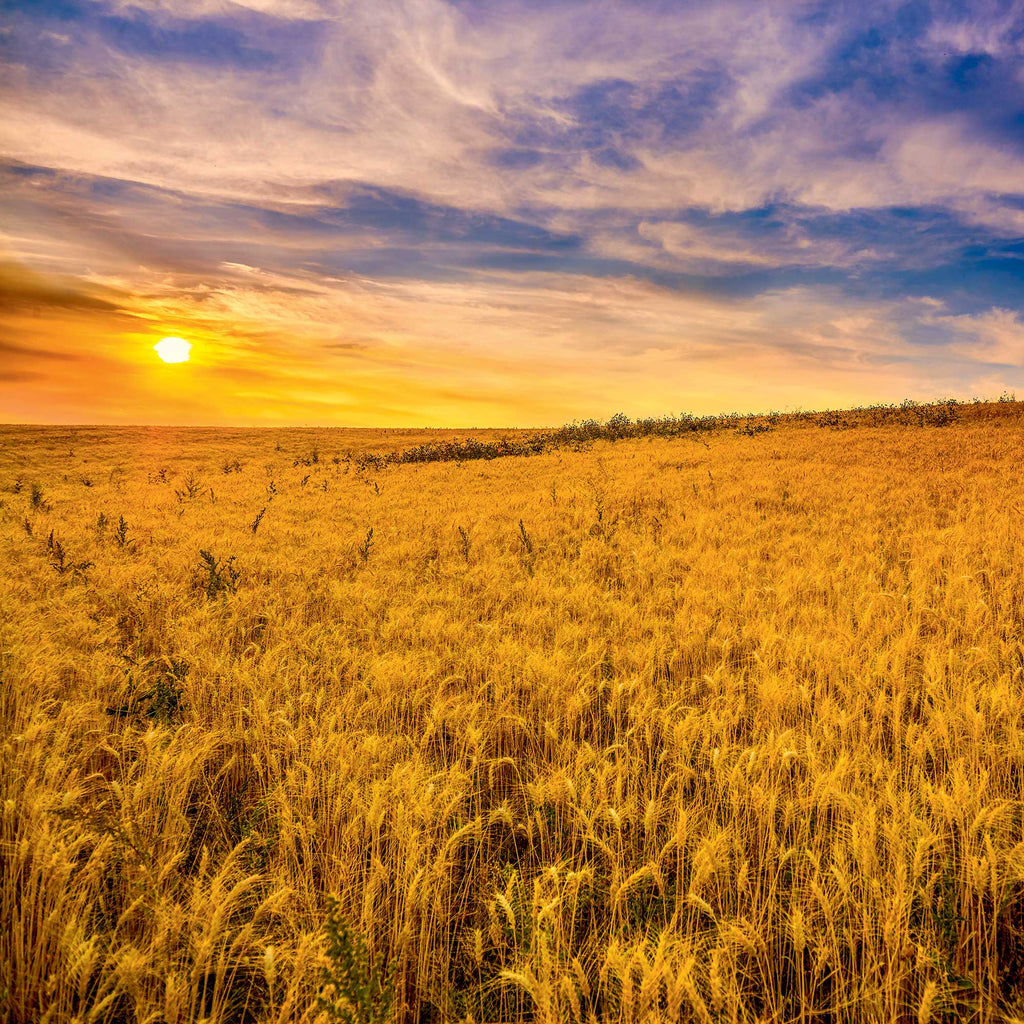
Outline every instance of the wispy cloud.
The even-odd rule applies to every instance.
[[[147,332],[193,332],[222,393],[257,396],[272,418],[348,418],[354,421],[551,422],[612,406],[634,411],[825,403],[969,389],[989,365],[1011,386],[1024,386],[1014,325],[1024,313],[1024,18],[1019,3],[723,4],[491,2],[292,0],[16,0],[0,37],[1,244],[18,271],[3,280],[15,344],[54,352],[70,318],[96,327],[94,346],[112,366],[133,365]],[[0,402],[23,401],[39,370],[11,362]],[[50,328],[23,323],[24,305],[47,305]],[[177,407],[182,416],[199,416],[199,398]],[[128,383],[119,416],[134,414]]]

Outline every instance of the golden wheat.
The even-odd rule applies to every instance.
[[[345,449],[396,450],[423,437],[390,433],[3,428],[0,432],[0,780],[4,811],[0,839],[0,1016],[13,1021],[283,1022],[321,1019],[327,900],[332,893],[371,956],[395,964],[395,1021],[996,1021],[1024,1016],[1024,566],[1024,417],[1010,403],[945,426],[820,430],[798,419],[751,438],[720,430],[707,440],[629,440],[523,458],[359,469]]]

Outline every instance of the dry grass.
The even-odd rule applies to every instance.
[[[590,450],[482,463],[396,466],[367,475],[333,457],[352,445],[382,450],[410,439],[334,432],[225,432],[4,429],[0,433],[0,872],[0,1017],[14,1021],[314,1022],[327,945],[324,926],[331,893],[372,956],[394,963],[396,1021],[1002,1021],[1024,1014],[1024,607],[1022,406],[1008,402],[941,429],[892,426],[829,432],[798,421],[754,437],[600,442]]]

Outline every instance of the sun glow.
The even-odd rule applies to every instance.
[[[167,363],[180,363],[189,361],[190,357],[191,343],[179,337],[165,337],[153,346],[161,360]]]

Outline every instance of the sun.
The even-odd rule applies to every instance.
[[[191,343],[179,337],[165,337],[153,346],[160,359],[167,363],[180,363],[189,361],[190,357]]]

